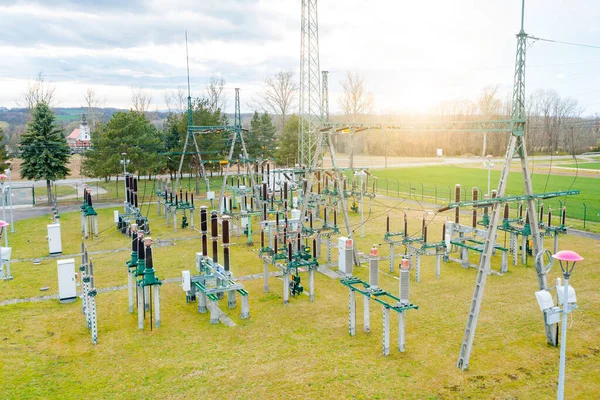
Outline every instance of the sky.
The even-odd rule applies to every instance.
[[[295,71],[298,82],[300,43],[300,0],[0,0],[0,107],[17,107],[15,102],[40,70],[55,87],[59,107],[83,107],[86,88],[93,88],[106,107],[130,108],[132,88],[143,88],[152,94],[152,108],[165,109],[164,93],[186,85],[185,31],[188,30],[191,91],[193,96],[203,95],[208,79],[213,75],[225,78],[229,112],[233,112],[234,88],[240,87],[242,112],[250,112],[266,76],[287,69]],[[329,71],[331,113],[340,113],[341,82],[350,70],[362,74],[368,91],[375,97],[375,113],[424,113],[441,102],[457,99],[475,99],[485,86],[498,85],[503,98],[512,92],[517,33],[520,27],[521,0],[427,0],[417,1],[387,0],[319,0],[320,67]],[[588,48],[530,40],[527,51],[527,94],[539,89],[554,89],[561,95],[575,98],[588,115],[600,114],[600,48]],[[600,46],[600,3],[596,0],[529,0],[525,7],[525,31],[535,37]]]

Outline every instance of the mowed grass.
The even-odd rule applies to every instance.
[[[461,184],[462,188],[466,189],[467,197],[470,201],[472,188],[477,187],[483,192],[487,192],[487,180],[488,172],[486,168],[477,168],[442,166],[432,167],[387,169],[372,170],[372,173],[379,178],[377,186],[380,192],[385,194],[388,186],[390,195],[394,196],[398,180],[403,188],[410,182],[414,190],[414,198],[421,201],[421,184],[424,185],[425,195],[432,195],[434,189],[437,185],[438,196],[447,198],[451,192],[454,197],[454,184]],[[583,219],[584,213],[584,202],[588,209],[586,216],[589,220],[600,221],[600,217],[595,214],[600,211],[600,178],[578,177],[549,174],[540,174],[532,173],[532,183],[534,193],[545,193],[566,190],[581,190],[579,195],[542,200],[547,210],[549,206],[557,210],[560,201],[567,204],[567,216],[571,218]],[[524,193],[524,186],[521,172],[510,172],[505,195],[520,195]],[[501,170],[491,170],[491,189],[496,189],[500,178]],[[511,208],[515,209],[514,203]]]
[[[509,274],[489,277],[468,372],[455,368],[477,271],[463,269],[458,264],[442,264],[441,279],[435,280],[434,257],[422,257],[421,282],[411,281],[411,299],[420,309],[407,312],[406,353],[396,351],[397,316],[392,313],[391,356],[382,357],[382,308],[371,302],[371,333],[362,332],[363,300],[357,297],[357,336],[348,336],[348,290],[337,281],[316,273],[316,298],[313,304],[303,295],[283,305],[281,279],[269,278],[270,293],[264,293],[262,279],[243,282],[250,295],[251,319],[243,320],[239,318],[240,304],[230,311],[223,300],[220,306],[238,326],[210,325],[207,314],[197,314],[196,303],[186,304],[183,291],[178,283],[164,284],[161,290],[162,327],[138,331],[136,316],[128,313],[126,289],[97,294],[99,343],[93,346],[81,312],[81,302],[63,305],[54,300],[0,307],[0,363],[2,374],[0,389],[3,398],[78,398],[91,395],[96,398],[300,398],[463,399],[554,398],[558,373],[558,349],[546,346],[542,318],[534,296],[537,286],[535,271],[529,266],[510,266]],[[560,238],[560,248],[576,250],[587,259],[577,265],[571,283],[576,287],[580,310],[574,312],[568,338],[566,398],[599,398],[600,328],[600,273],[593,263],[600,255],[600,242],[568,236]],[[169,239],[181,239],[164,246],[154,247],[155,267],[159,278],[178,277],[183,269],[194,270],[194,253],[201,250],[197,232],[190,230],[173,232],[157,214],[155,204],[149,208],[153,236],[165,245]],[[91,252],[115,249],[112,253],[92,254],[98,288],[127,284],[125,263],[129,258],[128,240],[114,229],[111,209],[99,210],[101,237],[85,242]],[[375,199],[361,239],[358,215],[351,213],[351,223],[361,252],[368,252],[373,243],[382,243],[386,215],[391,215],[391,231],[401,231],[403,211],[409,215],[409,233],[418,235],[423,211],[407,209],[403,202]],[[56,260],[51,258],[38,267],[27,261],[12,263],[14,280],[0,282],[0,300],[57,292]],[[17,222],[17,232],[9,237],[16,258],[46,255],[45,228],[47,217]],[[259,235],[255,225],[254,247],[247,247],[243,236],[233,239],[232,270],[236,276],[260,273],[263,265],[258,257]],[[81,241],[79,213],[61,214],[64,254],[78,253]],[[380,261],[380,286],[397,295],[398,291],[397,271],[390,274],[387,260]],[[430,242],[441,240],[442,215],[428,224]],[[355,275],[368,280],[367,267],[355,267]],[[559,275],[554,267],[550,274],[549,283]],[[388,245],[382,245],[379,254],[388,255]],[[50,286],[49,292],[38,292],[41,285]],[[308,290],[307,274],[302,274],[303,283]],[[492,267],[497,270],[499,261],[497,256]]]
[[[573,164],[561,164],[560,167],[578,168],[583,169],[587,169],[600,170],[600,162],[589,162],[585,163],[581,162],[583,163]]]

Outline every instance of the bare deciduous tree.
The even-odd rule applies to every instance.
[[[142,88],[132,88],[132,107],[135,111],[144,113],[148,111],[150,107],[152,100],[152,96],[150,92]]]
[[[494,86],[489,86],[485,87],[477,100],[477,106],[479,114],[483,120],[489,120],[496,119],[498,115],[502,112],[502,102],[498,97],[499,84]],[[487,145],[487,132],[484,132],[483,139],[482,157],[486,157]]]
[[[226,105],[227,101],[227,97],[224,91],[226,82],[222,77],[217,77],[216,75],[212,75],[210,78],[206,88],[209,110],[213,113],[218,110],[224,112]]]
[[[100,121],[101,123],[102,113],[100,109],[103,105],[103,101],[99,97],[95,90],[89,86],[84,95],[84,99],[86,108],[86,112],[88,123],[93,131],[97,126]]]
[[[55,86],[52,84],[47,82],[42,72],[40,71],[37,76],[36,80],[33,82],[29,82],[26,91],[22,93],[20,97],[16,102],[18,106],[26,108],[30,111],[39,103],[44,102],[51,107],[55,107]]]
[[[164,97],[165,103],[169,112],[178,113],[183,113],[187,108],[187,96],[185,90],[183,86],[178,86],[174,92],[170,90],[166,91]]]
[[[259,98],[253,102],[263,111],[279,117],[278,129],[282,130],[291,111],[295,106],[298,88],[294,80],[294,73],[289,70],[284,70],[276,73],[265,78],[265,83],[266,87],[264,91],[258,94]]]
[[[350,118],[350,122],[357,122],[361,115],[365,115],[371,113],[374,105],[374,99],[372,95],[367,92],[364,82],[364,78],[358,74],[353,72],[349,72],[346,78],[346,80],[341,82],[344,91],[339,103],[345,115],[346,115]],[[349,164],[350,168],[353,168],[353,160],[355,144],[355,137],[349,137],[350,145]]]

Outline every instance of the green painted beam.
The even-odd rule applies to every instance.
[[[530,195],[524,195],[499,197],[480,200],[456,202],[450,203],[446,206],[439,209],[438,212],[446,211],[453,208],[462,207],[483,207],[490,206],[496,203],[503,203],[521,201],[532,199],[545,199],[570,195],[575,195],[580,194],[580,190],[571,190],[567,191],[562,191],[538,194]]]

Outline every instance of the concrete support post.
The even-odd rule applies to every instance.
[[[161,326],[160,309],[160,285],[154,285],[154,307],[155,325],[157,328]]]
[[[161,202],[160,197],[157,204],[157,215],[160,216],[161,216],[161,204],[162,206]]]
[[[198,306],[198,312],[201,313],[206,313],[207,311],[207,299],[205,294],[201,292],[198,292],[197,296]]]
[[[442,256],[441,255],[437,255],[436,258],[436,268],[435,266],[436,279],[440,279],[441,269],[441,260]]]
[[[318,259],[321,255],[321,237],[320,235],[316,235],[316,255]]]
[[[132,271],[128,271],[128,297],[129,313],[133,313],[134,311],[134,293],[135,295],[134,280],[133,273]]]
[[[327,263],[331,263],[331,251],[332,247],[331,242],[331,237],[329,236],[327,236]]]
[[[394,271],[394,245],[395,244],[391,243],[389,245],[389,270],[392,274]]]
[[[150,303],[149,304],[150,298],[150,288],[149,286],[145,286],[143,287],[144,309],[145,311],[149,311]]]
[[[218,301],[214,300],[216,301],[211,300],[210,303],[210,324],[218,324],[219,322],[219,315],[220,313],[218,307]]]
[[[389,308],[383,306],[383,355],[388,356],[390,352],[390,313]]]
[[[521,238],[521,262],[522,264],[526,264],[527,260],[527,253],[526,249],[527,245],[527,236],[523,235]]]
[[[356,332],[356,305],[355,294],[354,290],[349,290],[349,332],[350,336],[355,336]]]
[[[553,246],[554,253],[555,255],[558,251],[558,234],[556,233],[554,233],[554,248]]]
[[[142,288],[138,288],[137,292],[138,294],[138,329],[143,331],[144,327],[144,291]]]
[[[87,217],[84,216],[83,219],[84,235],[85,239],[88,239],[89,235],[89,230]]]
[[[94,235],[97,239],[99,233],[98,224],[98,217],[96,214],[93,218],[94,230]]]
[[[416,267],[416,272],[415,279],[416,277],[416,282],[420,282],[420,266],[421,262],[420,257],[420,253],[416,253],[415,257]]]
[[[513,265],[516,266],[518,265],[518,235],[515,233],[511,233],[510,236],[510,241],[513,258]]]
[[[461,247],[461,263],[463,268],[468,269],[469,267],[469,258],[468,249],[464,247]]]
[[[502,251],[501,260],[501,273],[505,273],[508,272],[508,256],[506,251]]]
[[[230,290],[227,292],[228,302],[228,308],[231,309],[232,309],[236,307],[237,300],[236,302],[236,293],[234,290]]]
[[[243,295],[242,298],[242,306],[241,317],[242,319],[246,319],[250,317],[249,302],[249,300],[248,295]]]
[[[177,230],[177,212],[175,209],[172,214],[173,226],[173,231],[176,232]]]
[[[370,332],[370,298],[367,296],[363,296],[364,302],[364,331],[368,333]]]
[[[314,278],[315,272],[313,267],[309,268],[309,292],[310,290],[309,296],[309,300],[310,302],[314,302],[315,292]]]
[[[81,227],[81,231],[82,235],[87,238],[85,232],[86,217],[85,216],[83,211],[81,211],[80,216]]]
[[[284,304],[288,304],[289,302],[289,283],[290,283],[289,279],[289,275],[288,273],[284,271],[283,276],[283,294]]]
[[[267,293],[269,292],[268,278],[269,274],[268,265],[268,260],[265,258],[263,258],[263,266],[264,288],[264,292]]]
[[[405,351],[405,315],[407,315],[403,312],[398,313],[398,349],[401,353]]]

